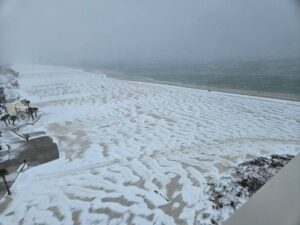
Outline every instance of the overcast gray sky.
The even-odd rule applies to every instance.
[[[74,64],[100,64],[122,62],[144,62],[196,62],[252,60],[279,58],[300,57],[300,12],[296,5],[294,0],[87,0],[0,0],[0,61],[5,62],[16,62]]]

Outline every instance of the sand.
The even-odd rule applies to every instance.
[[[38,106],[43,116],[34,127],[26,127],[24,132],[43,130],[52,136],[59,146],[60,159],[25,171],[19,178],[12,189],[13,197],[0,216],[1,224],[81,224],[202,224],[203,209],[209,209],[212,214],[218,212],[211,208],[211,203],[204,193],[209,179],[217,179],[231,167],[250,158],[276,153],[280,154],[284,153],[295,154],[299,153],[300,139],[299,121],[300,103],[296,102],[205,91],[179,87],[113,79],[103,75],[63,67],[15,65],[14,69],[20,72],[20,94]],[[0,207],[7,203],[0,199]]]

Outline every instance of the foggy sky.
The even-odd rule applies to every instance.
[[[0,63],[24,62],[29,63],[64,64],[90,64],[121,63],[177,62],[198,63],[216,61],[229,61],[271,59],[300,57],[300,12],[296,5],[294,0],[0,0]]]

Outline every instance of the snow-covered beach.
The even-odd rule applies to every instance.
[[[35,126],[26,128],[47,131],[59,145],[60,159],[25,171],[18,179],[12,188],[13,196],[0,199],[0,224],[137,224],[204,224],[203,212],[215,213],[205,191],[208,181],[215,180],[235,165],[248,159],[270,154],[296,154],[300,152],[300,103],[288,101],[230,94],[163,85],[113,79],[100,74],[62,67],[17,65],[12,68],[20,73],[20,94],[35,103],[43,114],[42,118]]]

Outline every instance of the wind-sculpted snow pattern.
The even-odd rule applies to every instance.
[[[204,224],[203,216],[210,210],[211,214],[217,214],[207,194],[208,182],[215,180],[239,163],[255,157],[270,154],[295,154],[300,152],[300,103],[236,95],[155,84],[117,80],[95,73],[60,67],[15,65],[14,69],[20,73],[20,94],[38,107],[43,115],[37,125],[24,128],[47,131],[59,145],[60,159],[40,166],[27,169],[18,179],[12,189],[12,198],[6,197],[0,201],[0,224],[7,225],[14,224],[80,224],[84,225],[95,224]]]

